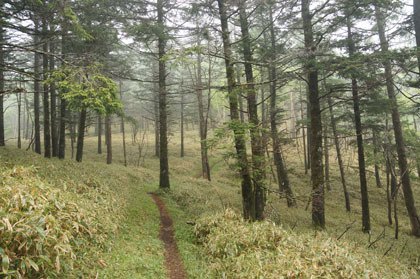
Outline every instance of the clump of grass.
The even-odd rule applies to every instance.
[[[108,236],[116,232],[118,228],[116,220],[122,216],[119,203],[109,185],[100,183],[94,174],[85,173],[82,168],[78,170],[73,163],[65,162],[56,162],[59,168],[35,155],[29,155],[24,158],[16,152],[4,150],[1,157],[2,163],[0,170],[0,258],[2,262],[0,277],[5,278],[74,278],[87,277],[95,263],[96,257],[92,254],[110,245]]]
[[[222,213],[200,219],[195,226],[195,233],[204,247],[210,263],[209,268],[213,278],[416,278],[416,273],[407,267],[389,259],[381,259],[362,248],[355,247],[346,242],[340,242],[331,238],[325,233],[302,233],[298,234],[269,222],[250,223],[244,222],[240,216],[229,209]]]

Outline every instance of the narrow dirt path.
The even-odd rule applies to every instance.
[[[165,255],[165,265],[167,269],[168,273],[170,279],[187,279],[187,275],[186,275],[179,251],[175,240],[173,222],[166,208],[164,203],[157,195],[153,193],[149,193],[158,207],[160,214],[160,222],[161,220],[160,229],[160,238],[164,244],[165,250],[164,257]]]

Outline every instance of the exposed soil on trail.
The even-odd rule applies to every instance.
[[[168,273],[170,279],[186,279],[188,278],[183,266],[174,235],[174,231],[173,222],[167,210],[163,201],[155,194],[149,193],[152,197],[158,207],[160,214],[161,227],[160,230],[160,238],[164,244],[165,250],[165,265],[167,269]]]

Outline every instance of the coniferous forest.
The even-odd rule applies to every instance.
[[[285,278],[420,278],[420,0],[188,0],[0,0],[0,278]]]

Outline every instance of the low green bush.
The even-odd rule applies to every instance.
[[[0,258],[2,265],[0,272],[0,278],[73,278],[82,277],[93,264],[93,257],[83,257],[93,250],[105,246],[108,235],[117,229],[114,220],[117,208],[111,192],[104,184],[99,187],[88,183],[82,183],[75,179],[66,178],[56,184],[51,183],[39,173],[36,167],[32,167],[9,164],[4,164],[0,169]]]
[[[355,247],[346,242],[336,240],[321,232],[307,233],[295,233],[278,226],[268,221],[252,223],[244,222],[238,214],[229,209],[222,213],[200,219],[195,226],[195,233],[199,241],[204,247],[210,263],[209,268],[213,278],[341,278],[418,278],[415,271],[397,262],[387,258],[381,259],[364,248]]]

